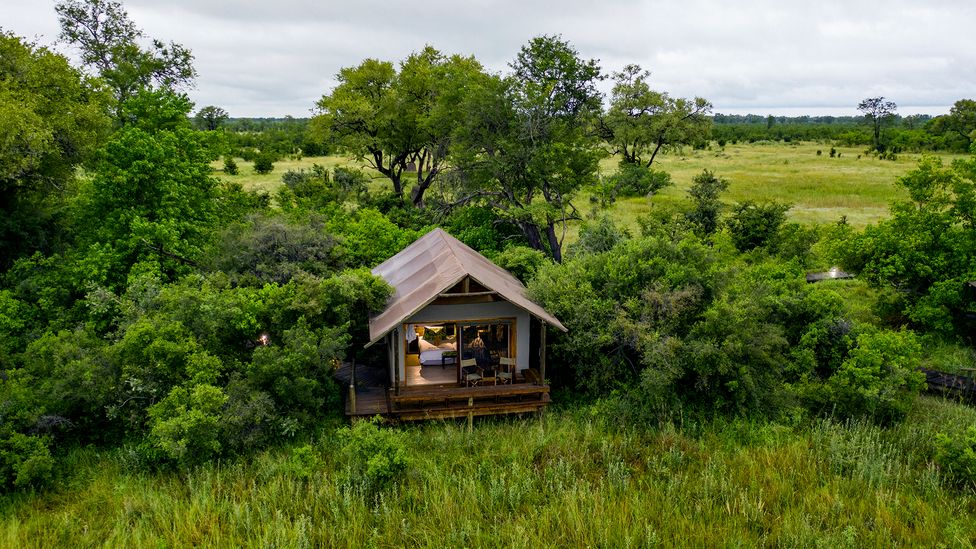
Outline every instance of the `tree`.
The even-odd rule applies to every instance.
[[[562,245],[568,220],[580,218],[571,200],[580,188],[595,181],[601,152],[593,129],[601,98],[595,86],[601,75],[596,60],[583,60],[571,45],[557,36],[539,36],[523,46],[511,65],[512,74],[505,78],[486,74],[474,82],[462,109],[465,115],[457,124],[457,146],[453,158],[459,169],[459,201],[482,200],[496,210],[504,221],[518,225],[530,247],[548,254],[557,261],[562,260]]]
[[[711,235],[718,229],[718,217],[721,207],[720,195],[727,189],[729,184],[727,180],[716,176],[707,169],[700,174],[694,177],[692,185],[688,192],[693,201],[693,209],[686,214],[687,219],[695,225],[703,235]]]
[[[195,121],[198,128],[207,131],[215,131],[230,117],[225,109],[212,105],[201,108],[197,113],[195,117]]]
[[[866,121],[872,125],[873,131],[873,149],[882,153],[884,147],[881,141],[882,131],[883,124],[894,117],[897,106],[894,102],[888,101],[883,97],[866,98],[860,102],[857,108],[863,113]]]
[[[773,201],[762,203],[757,203],[753,201],[745,201],[734,206],[731,213],[725,223],[728,228],[734,244],[739,251],[743,252],[768,245],[773,242],[786,220],[786,214],[793,205]]]
[[[692,100],[671,97],[665,92],[658,92],[651,89],[648,82],[651,73],[634,64],[625,67],[623,71],[614,74],[615,83],[611,93],[611,104],[601,124],[603,136],[612,147],[614,154],[621,154],[624,162],[642,164],[650,168],[659,152],[705,140],[709,133],[711,122],[709,115],[713,106],[703,98],[697,97]]]
[[[64,57],[10,34],[0,32],[0,121],[0,196],[0,269],[5,269],[19,256],[39,250],[50,253],[59,240],[55,224],[57,212],[62,209],[60,203],[74,178],[78,165],[91,157],[107,136],[111,122],[106,113],[109,96],[70,66]]]
[[[893,201],[890,207],[891,217],[843,240],[837,250],[838,259],[843,267],[874,285],[891,287],[901,296],[900,308],[907,320],[918,326],[947,335],[957,332],[961,335],[971,335],[965,320],[966,313],[976,313],[976,303],[965,295],[967,282],[976,280],[976,155],[945,167],[937,157],[923,157],[915,169],[899,179],[898,184],[907,191],[908,199]]]
[[[111,282],[124,282],[131,267],[144,261],[163,276],[186,271],[195,261],[218,221],[218,182],[212,175],[210,164],[216,157],[211,136],[193,130],[187,117],[190,101],[184,96],[163,90],[150,92],[144,91],[130,98],[126,105],[126,115],[136,121],[118,130],[101,153],[93,168],[92,179],[79,201],[82,205],[78,215],[79,245],[89,253],[110,258],[111,267],[107,269]]]
[[[926,128],[929,133],[943,136],[949,149],[954,150],[968,152],[976,134],[976,101],[969,99],[962,99],[955,102],[948,115],[939,116],[931,120]]]
[[[481,66],[474,58],[455,55],[448,57],[429,46],[402,61],[399,73],[390,62],[366,59],[359,66],[342,69],[338,75],[339,85],[318,102],[319,113],[313,121],[313,131],[323,139],[334,140],[360,160],[366,160],[371,166],[390,180],[397,196],[404,196],[407,174],[411,167],[416,173],[416,182],[411,191],[411,202],[418,207],[423,207],[425,192],[442,172],[446,164],[453,127],[459,115],[458,108],[467,89],[467,81],[481,72]]]
[[[61,0],[55,6],[61,28],[60,39],[78,48],[84,66],[95,71],[111,88],[117,102],[121,104],[143,89],[161,87],[178,90],[190,84],[196,75],[190,50],[173,42],[166,44],[157,39],[151,39],[149,48],[143,48],[139,43],[145,36],[142,30],[136,27],[121,4],[111,0]]]

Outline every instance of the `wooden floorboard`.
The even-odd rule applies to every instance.
[[[347,398],[346,415],[353,417],[370,417],[378,415],[403,420],[419,420],[444,418],[537,412],[543,409],[549,402],[549,387],[530,384],[516,384],[500,386],[468,387],[444,386],[403,388],[400,395],[387,395],[387,389],[379,387],[360,387],[356,389],[356,409],[354,414]]]

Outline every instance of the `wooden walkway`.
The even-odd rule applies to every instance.
[[[972,403],[976,403],[976,380],[972,377],[947,373],[935,370],[919,368],[925,375],[929,391],[940,393],[947,396],[953,396],[967,401]]]
[[[405,421],[490,415],[540,412],[550,402],[548,386],[525,383],[520,384],[476,387],[459,387],[452,385],[404,388],[398,396],[382,387],[356,387],[354,411],[351,406],[351,398],[347,398],[346,415],[352,417],[370,417],[378,415]]]

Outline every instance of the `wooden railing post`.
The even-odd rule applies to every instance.
[[[544,387],[546,383],[545,379],[546,371],[546,324],[543,320],[541,323],[540,344],[540,382]]]
[[[355,366],[356,368],[355,357],[352,361],[350,382],[348,390],[349,391],[350,415],[356,415],[356,401],[355,378]]]
[[[468,434],[470,435],[473,430],[473,408],[474,398],[469,396],[468,403],[469,410],[468,415]]]

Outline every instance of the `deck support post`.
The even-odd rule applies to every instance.
[[[545,386],[546,382],[546,331],[547,333],[545,321],[541,321],[540,338],[540,384]]]
[[[470,435],[473,431],[473,404],[474,398],[469,396],[468,403],[469,410],[468,415],[468,434]]]
[[[393,339],[393,352],[394,358],[393,362],[394,376],[394,387],[396,396],[400,394],[400,355],[399,342],[400,338],[399,334],[399,330],[395,330],[391,332]]]
[[[353,356],[351,367],[351,371],[350,382],[348,390],[348,396],[350,407],[350,411],[353,416],[357,415],[356,414],[356,400],[355,379],[356,367],[355,356]]]

